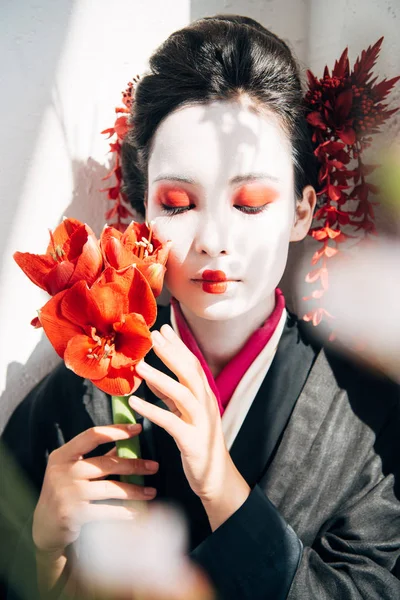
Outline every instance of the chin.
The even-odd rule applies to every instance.
[[[203,294],[183,293],[181,289],[180,295],[172,293],[185,308],[193,314],[202,319],[214,321],[228,320],[245,314],[248,310],[248,304],[242,299],[236,296],[228,296],[225,294],[215,294],[201,293]]]

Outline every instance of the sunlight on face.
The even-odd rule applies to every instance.
[[[285,268],[295,209],[292,159],[289,142],[284,131],[273,116],[262,116],[236,102],[219,101],[208,104],[194,105],[182,108],[170,114],[159,126],[154,137],[148,168],[148,191],[146,211],[146,220],[156,220],[156,231],[162,240],[170,239],[173,243],[168,262],[165,282],[170,292],[184,306],[199,317],[212,320],[234,318],[262,305],[272,296]],[[208,289],[201,281],[204,270],[222,271],[230,282],[219,287],[211,284]]]

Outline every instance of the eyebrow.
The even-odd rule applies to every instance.
[[[280,182],[280,179],[278,177],[271,175],[267,173],[246,173],[248,174],[239,175],[232,178],[229,181],[230,184],[235,184],[240,183],[244,181],[254,181],[259,180],[268,179],[274,182]],[[191,184],[196,185],[197,182],[192,178],[173,174],[162,174],[154,179],[153,182],[154,183],[161,180],[174,181],[178,181]]]

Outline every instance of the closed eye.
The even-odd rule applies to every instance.
[[[268,207],[270,203],[267,203],[267,204],[256,207],[245,206],[239,205],[235,205],[235,209],[236,208],[245,214],[251,215],[256,214],[258,214],[265,211]]]
[[[265,203],[267,204],[256,207],[238,205],[234,205],[234,208],[238,209],[241,212],[248,215],[258,214],[266,210],[270,203]],[[192,204],[182,207],[173,207],[162,204],[162,212],[169,215],[174,215],[181,214],[190,210],[196,206]]]
[[[162,212],[171,215],[182,214],[180,213],[186,212],[195,206],[194,204],[182,207],[174,207],[163,204],[161,204],[162,208]]]

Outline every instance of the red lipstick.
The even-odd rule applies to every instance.
[[[214,294],[221,294],[226,292],[227,286],[227,280],[226,275],[223,271],[219,270],[205,270],[202,275],[203,282],[202,287],[203,291]]]

